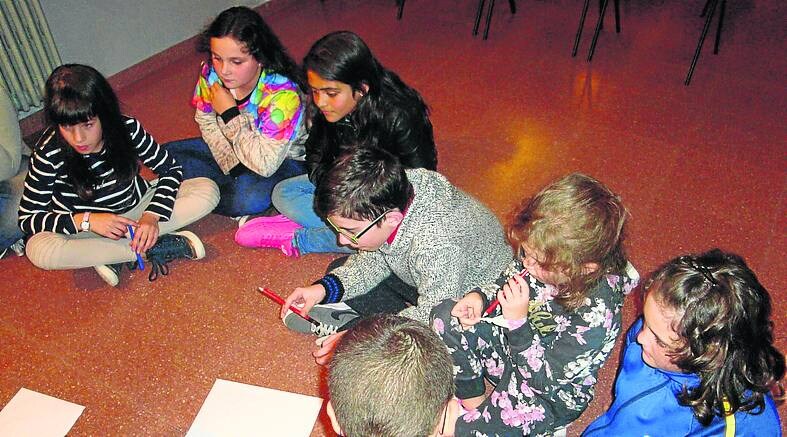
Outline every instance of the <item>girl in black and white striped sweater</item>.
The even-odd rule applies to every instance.
[[[181,166],[144,130],[137,119],[121,115],[117,98],[106,79],[92,67],[70,63],[55,69],[46,83],[45,114],[50,125],[34,149],[19,211],[19,226],[27,234],[33,234],[27,245],[27,255],[36,266],[46,269],[66,269],[94,267],[109,284],[117,285],[117,264],[135,260],[137,254],[146,255],[158,263],[169,258],[185,257],[198,258],[204,256],[204,247],[194,233],[186,232],[163,236],[206,215],[218,203],[218,188],[210,179],[199,178],[183,181]],[[140,162],[158,175],[158,180],[152,184],[140,176]],[[132,229],[135,237],[129,239]]]

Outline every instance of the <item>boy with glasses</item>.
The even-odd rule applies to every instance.
[[[286,301],[281,314],[287,327],[300,332],[327,335],[335,332],[359,316],[380,313],[396,313],[427,323],[431,308],[442,300],[461,296],[464,292],[486,282],[492,281],[512,258],[511,248],[506,241],[501,224],[491,211],[477,201],[455,187],[440,174],[424,169],[404,169],[396,157],[385,151],[360,145],[353,153],[340,157],[318,184],[314,204],[315,211],[331,225],[337,233],[338,243],[359,251],[311,286],[296,288]],[[292,303],[300,307],[321,324],[319,328],[286,311]]]

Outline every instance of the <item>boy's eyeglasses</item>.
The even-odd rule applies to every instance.
[[[359,244],[359,239],[376,224],[385,217],[386,214],[392,210],[387,210],[373,220],[363,229],[357,233],[353,234],[349,231],[345,229],[341,228],[337,226],[328,218],[325,220],[331,225],[335,232],[344,236],[350,240],[353,244]]]

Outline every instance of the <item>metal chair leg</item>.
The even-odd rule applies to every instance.
[[[512,14],[515,14],[517,9],[516,10],[516,5],[515,0],[509,0],[509,4],[510,10]]]
[[[479,0],[478,11],[477,9],[476,17],[473,29],[473,36],[476,36],[478,34],[478,30],[480,23],[481,18],[483,9],[485,2],[485,0]]]
[[[721,0],[721,4],[720,8],[718,24],[715,41],[714,54],[718,54],[719,48],[722,29],[726,6],[726,0]]]
[[[600,14],[591,44],[587,60],[589,63],[592,59],[601,29],[603,20],[608,2],[608,0],[603,0]]]
[[[696,65],[700,55],[703,44],[710,26],[713,15],[714,15],[718,0],[709,0],[710,5],[702,32],[696,48],[695,53],[691,62],[690,68],[684,83],[687,87],[690,84]]]
[[[485,29],[483,37],[483,40],[487,40],[490,28],[491,20],[494,7],[495,3],[495,0],[490,0],[490,5],[487,14],[485,25]]]
[[[601,18],[601,28],[603,31],[604,23],[604,18],[602,13],[604,0],[599,0],[599,15]]]
[[[619,0],[614,0],[615,21],[616,29],[616,33],[620,33],[621,29],[620,22],[620,13]]]
[[[587,15],[590,0],[585,0],[580,18],[579,26],[576,34],[574,44],[572,50],[572,57],[575,57],[577,53],[578,47],[583,29],[585,20]]]
[[[706,13],[707,13],[712,0],[706,0],[706,2],[703,8],[703,10],[700,16],[701,17],[705,17]]]
[[[397,20],[401,20],[403,14],[403,10],[405,3],[406,0],[397,0],[398,5]]]

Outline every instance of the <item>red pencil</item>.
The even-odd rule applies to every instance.
[[[495,298],[484,312],[482,316],[489,316],[499,304],[499,299]]]
[[[263,287],[258,287],[258,289],[261,293],[274,301],[279,304],[283,306],[285,304],[285,300],[281,297],[271,290]],[[318,327],[319,323],[308,315],[303,313],[300,309],[292,305],[288,308],[293,312],[305,320]]]
[[[499,304],[499,299],[495,298],[483,313],[483,316],[489,316]],[[526,270],[522,270],[519,274],[520,277],[525,278],[530,274]]]

